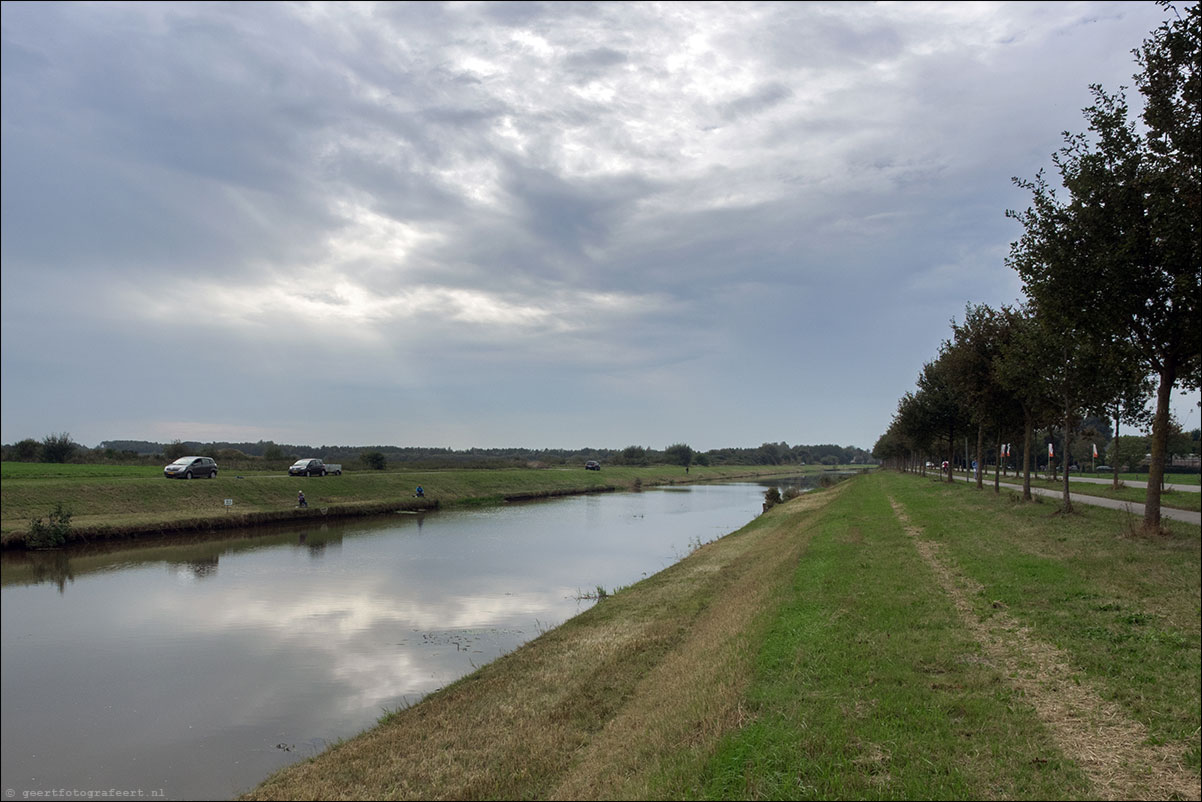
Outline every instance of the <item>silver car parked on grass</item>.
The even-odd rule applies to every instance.
[[[166,478],[173,478],[190,479],[205,476],[209,478],[216,478],[218,470],[216,463],[212,458],[197,456],[185,456],[176,460],[164,468],[164,474]]]

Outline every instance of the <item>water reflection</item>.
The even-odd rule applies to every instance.
[[[227,798],[254,785],[273,770],[368,727],[384,712],[415,701],[586,608],[581,590],[629,585],[686,555],[692,546],[735,530],[759,513],[764,487],[747,484],[590,496],[480,511],[395,516],[286,529],[223,534],[220,538],[165,538],[134,547],[97,544],[79,550],[4,555],[2,566],[2,784],[19,792],[47,788],[163,788],[170,798]]]
[[[28,569],[28,573],[34,583],[50,582],[56,586],[60,594],[64,592],[67,584],[74,581],[73,562],[69,552],[64,550],[51,550],[38,552],[29,552],[25,558]],[[7,580],[7,569],[5,575]]]
[[[297,545],[307,549],[310,557],[314,559],[320,559],[325,553],[327,548],[331,546],[335,549],[341,548],[343,535],[341,531],[331,531],[328,525],[323,524],[317,532],[300,532],[297,537]]]
[[[223,555],[233,555],[254,549],[265,549],[289,545],[306,549],[312,555],[319,556],[329,547],[340,548],[345,530],[325,524],[313,524],[311,529],[283,528],[250,528],[225,532],[216,536],[202,537],[194,535],[147,538],[136,541],[105,542],[85,544],[69,549],[5,552],[2,557],[2,578],[0,582],[3,586],[54,582],[61,591],[79,575],[118,570],[155,563],[194,566],[198,575],[212,576]]]
[[[218,555],[212,555],[203,558],[186,560],[182,565],[186,567],[198,579],[202,579],[215,576],[219,560]]]

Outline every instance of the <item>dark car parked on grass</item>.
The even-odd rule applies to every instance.
[[[192,479],[201,477],[216,478],[218,471],[218,467],[212,458],[197,456],[185,456],[164,467],[164,474],[166,478]]]
[[[594,460],[590,460],[586,462],[585,467],[586,470],[591,470],[600,471],[601,469],[600,463]]]
[[[324,464],[322,460],[314,458],[302,458],[289,467],[289,476],[325,476],[330,473],[341,475],[341,464]]]

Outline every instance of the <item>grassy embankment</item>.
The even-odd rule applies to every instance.
[[[1,462],[0,542],[7,546],[22,543],[34,517],[45,517],[60,502],[71,512],[73,536],[89,539],[240,526],[311,517],[371,514],[395,510],[496,503],[510,499],[627,489],[639,483],[644,485],[737,478],[769,474],[798,473],[809,469],[754,466],[692,467],[688,473],[680,466],[608,467],[598,473],[581,468],[419,471],[358,471],[320,478],[291,477],[279,472],[219,473],[218,478],[187,481],[164,479],[161,469],[138,466],[48,465]],[[298,491],[304,491],[309,508],[296,509]],[[426,499],[413,498],[418,484],[424,487]]]
[[[1017,798],[1022,799],[1199,798],[1200,561],[1199,528],[1170,522],[1164,538],[1133,537],[1122,514],[1093,506],[1064,517],[1049,503],[1017,504],[1005,495],[879,472],[782,504],[732,535],[702,546],[683,561],[600,602],[588,611],[409,708],[387,715],[376,728],[271,777],[246,798],[363,799]]]

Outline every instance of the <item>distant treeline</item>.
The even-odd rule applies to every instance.
[[[770,443],[748,448],[722,448],[700,453],[681,443],[660,450],[636,445],[620,449],[574,449],[474,448],[461,450],[434,447],[298,445],[263,440],[256,442],[220,442],[174,441],[170,443],[136,440],[111,440],[91,449],[73,442],[66,433],[52,435],[40,441],[30,439],[0,447],[0,459],[33,462],[114,462],[153,463],[188,455],[210,456],[229,465],[289,462],[302,457],[317,457],[329,462],[344,464],[349,469],[385,465],[428,468],[445,467],[524,467],[546,465],[581,464],[589,460],[614,465],[686,464],[715,465],[871,464],[876,462],[866,449],[830,444],[789,446],[786,442]]]

